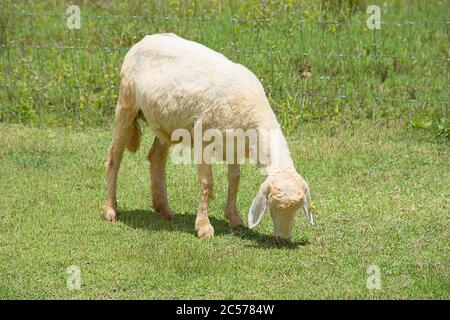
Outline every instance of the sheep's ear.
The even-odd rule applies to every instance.
[[[314,221],[313,216],[310,210],[311,202],[310,200],[310,196],[309,187],[306,187],[305,196],[305,201],[303,207],[304,210],[307,218],[310,224],[313,225],[314,225]]]
[[[266,179],[261,185],[259,190],[250,207],[248,215],[248,225],[250,229],[256,227],[260,222],[267,208],[268,200],[267,202],[268,186],[268,179]]]

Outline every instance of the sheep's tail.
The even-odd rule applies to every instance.
[[[139,149],[141,138],[141,129],[138,122],[139,117],[141,117],[141,113],[135,109],[135,95],[133,82],[128,79],[130,78],[123,74],[121,76],[120,92],[116,112],[116,127],[117,135],[123,136],[126,140],[126,147],[129,151],[134,153]]]
[[[139,148],[141,140],[141,129],[136,117],[133,123],[127,143],[127,148],[130,152],[135,153]]]

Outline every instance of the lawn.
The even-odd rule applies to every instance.
[[[394,121],[382,124],[363,121],[344,127],[327,124],[308,124],[287,139],[298,170],[310,184],[315,210],[316,226],[308,225],[303,213],[297,214],[292,243],[288,246],[277,245],[271,238],[272,224],[268,214],[256,229],[231,232],[223,215],[226,192],[226,169],[218,164],[214,167],[216,200],[211,203],[210,216],[217,235],[212,239],[200,240],[195,236],[194,221],[199,199],[199,188],[193,165],[168,164],[168,199],[177,216],[170,222],[161,220],[150,208],[148,165],[145,157],[152,140],[151,133],[146,129],[141,150],[136,154],[126,153],[120,174],[118,195],[121,218],[114,224],[101,219],[101,206],[105,197],[104,164],[111,133],[105,129],[36,128],[14,125],[0,125],[0,298],[27,299],[61,299],[86,298],[90,299],[147,298],[256,299],[367,298],[371,299],[424,298],[449,299],[449,155],[448,142],[435,140],[428,132],[404,130],[404,125]],[[237,205],[244,217],[263,178],[253,166],[244,166]],[[67,268],[72,265],[79,266],[81,273],[81,289],[69,290],[66,284]],[[381,290],[369,290],[366,286],[369,265],[378,265],[381,276]]]

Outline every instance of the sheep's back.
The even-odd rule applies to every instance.
[[[186,40],[173,34],[158,34],[145,37],[129,50],[125,58],[122,68],[122,77],[126,77],[133,82],[136,96],[136,107],[143,111],[146,118],[155,125],[159,126],[158,130],[163,130],[169,133],[178,128],[192,128],[195,121],[201,119],[206,127],[220,128],[222,126],[247,127],[251,121],[253,113],[260,108],[264,109],[268,104],[263,88],[256,76],[246,68],[229,60],[225,56],[198,43]]]

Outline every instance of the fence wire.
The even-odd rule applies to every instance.
[[[447,89],[449,61],[449,23],[444,0],[444,15],[431,21],[424,19],[426,6],[416,1],[406,1],[406,8],[399,17],[381,15],[380,29],[369,30],[365,8],[359,8],[359,14],[328,20],[311,16],[303,8],[302,1],[298,1],[283,15],[274,15],[265,1],[256,2],[257,12],[246,12],[240,1],[215,1],[220,5],[220,10],[206,10],[204,1],[182,1],[178,3],[159,1],[153,2],[148,14],[106,14],[110,11],[80,4],[80,29],[68,29],[67,21],[73,16],[61,8],[60,12],[15,12],[4,10],[0,11],[0,60],[2,67],[0,103],[0,121],[10,123],[93,125],[109,123],[113,115],[119,82],[118,76],[122,59],[129,48],[146,34],[169,32],[200,42],[246,66],[261,79],[274,109],[284,126],[289,130],[297,128],[303,121],[337,117],[343,121],[353,118],[370,118],[375,121],[387,118],[405,118],[410,128],[437,122],[447,124],[449,102]],[[179,16],[170,16],[174,12]]]

